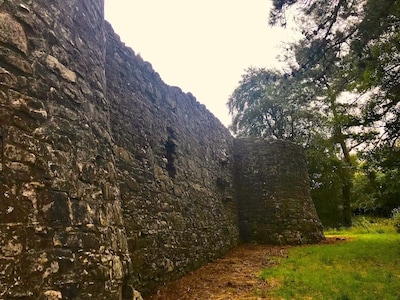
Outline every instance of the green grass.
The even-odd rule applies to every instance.
[[[333,244],[328,244],[298,247],[294,247],[289,250],[288,257],[283,259],[276,267],[262,270],[260,277],[267,282],[273,282],[276,287],[268,296],[278,299],[386,299],[400,300],[400,234],[395,233],[394,227],[379,224],[375,225],[370,222],[368,226],[361,225],[348,230],[331,230],[326,232],[326,236],[345,236],[349,237],[347,241]]]
[[[325,235],[349,235],[371,233],[376,233],[380,234],[385,233],[395,233],[396,229],[394,225],[393,219],[380,218],[362,217],[358,217],[353,219],[353,225],[351,228],[329,229],[325,230]]]

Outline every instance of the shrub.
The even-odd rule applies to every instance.
[[[398,233],[400,233],[400,207],[393,209],[392,212],[392,216],[394,225]]]

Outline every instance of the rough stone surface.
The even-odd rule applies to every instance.
[[[314,243],[323,239],[322,227],[311,199],[305,156],[301,147],[288,142],[277,140],[263,140],[251,138],[241,138],[235,140],[236,183],[237,195],[239,200],[239,217],[241,236],[244,241],[256,241],[260,243],[277,244],[297,244]]]
[[[249,143],[243,149],[213,115],[190,94],[183,93],[179,88],[166,86],[151,66],[123,44],[103,17],[103,0],[48,1],[44,0],[0,0],[0,299],[141,299],[140,292],[145,293],[164,283],[180,276],[223,254],[240,241],[239,227],[245,239],[266,240],[258,235],[249,235],[243,220],[255,218],[251,225],[258,225],[273,243],[281,234],[286,242],[296,242],[278,226],[264,230],[265,221],[243,209],[247,200],[240,187],[234,184],[235,174],[258,169],[252,162],[275,148],[275,144],[265,145],[265,149],[254,152]],[[283,215],[284,207],[297,214],[293,222],[313,220],[318,224],[310,199],[291,197],[289,187],[278,201],[282,208],[276,218]],[[321,238],[318,226],[305,226],[300,222],[283,228],[303,236],[302,242],[311,242]],[[251,201],[271,216],[274,212],[255,182],[251,181]],[[288,174],[295,168],[303,168],[304,164],[285,166],[284,155],[271,158],[268,167],[284,168]],[[295,193],[299,190],[306,193],[307,186],[296,187],[296,183],[307,184],[304,169],[293,173],[303,178],[290,186]],[[303,157],[299,148],[291,148],[289,157]],[[251,174],[242,180],[266,180]],[[307,238],[314,233],[302,233],[302,230],[315,232],[315,239]],[[285,215],[285,225],[291,218]]]
[[[43,0],[23,1],[3,1],[0,7],[0,105],[1,134],[0,221],[0,299],[118,299],[124,276],[128,271],[130,264],[126,235],[122,217],[119,191],[113,151],[110,122],[110,105],[106,97],[105,57],[106,53],[103,8],[103,1],[47,1]]]
[[[190,94],[185,94],[178,88],[165,85],[149,63],[145,62],[130,49],[125,47],[107,24],[107,55],[106,63],[107,85],[107,98],[111,100],[111,128],[113,136],[117,179],[119,184],[122,203],[124,224],[128,235],[127,241],[132,260],[132,266],[140,276],[135,275],[126,279],[139,290],[147,290],[155,287],[170,279],[178,277],[223,254],[238,242],[237,206],[234,200],[233,183],[233,139],[226,128]],[[227,182],[225,186],[220,186],[219,181]]]

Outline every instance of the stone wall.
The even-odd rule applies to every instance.
[[[0,299],[58,299],[62,294],[62,299],[118,299],[124,275],[127,271],[130,259],[128,251],[113,151],[110,121],[110,103],[106,97],[105,56],[105,33],[102,1],[49,1],[45,0],[25,1],[0,1],[0,115],[1,125],[0,230]]]
[[[103,16],[104,3],[100,0],[34,0],[0,0],[0,299],[132,299],[134,289],[147,292],[164,283],[180,276],[225,253],[239,242],[239,227],[244,239],[275,242],[282,234],[284,242],[300,242],[288,237],[287,230],[303,235],[301,242],[317,241],[321,236],[310,198],[306,197],[306,180],[303,158],[299,148],[282,146],[281,142],[266,144],[260,141],[235,142],[227,129],[202,105],[190,94],[183,93],[179,88],[167,86],[151,66],[122,43]],[[284,186],[269,173],[260,172],[260,166],[295,174],[296,181],[281,195],[276,191]],[[291,217],[284,213],[286,209],[295,215],[292,226],[278,226],[265,228],[265,216],[245,209],[249,203],[277,222],[281,216],[287,225]],[[278,195],[279,210],[264,198],[265,190],[258,187],[267,180],[272,192]],[[300,157],[300,162],[286,165],[284,151],[291,157]],[[267,237],[255,234],[257,223]],[[302,192],[305,198],[291,197],[290,188],[293,193]],[[235,185],[234,173],[240,174]],[[242,182],[250,183],[246,191]]]
[[[119,185],[121,193],[125,227],[127,231],[129,250],[131,254],[134,274],[129,280],[133,285],[141,290],[147,290],[155,287],[166,281],[182,275],[221,255],[238,242],[237,207],[233,191],[233,139],[229,132],[203,105],[199,104],[191,94],[185,94],[178,88],[165,85],[149,63],[145,62],[130,49],[123,46],[108,24],[107,29],[107,60],[106,69],[108,92],[107,97],[111,100],[111,122]]]
[[[235,182],[239,204],[239,217],[241,236],[244,241],[254,241],[271,244],[295,244],[314,243],[323,239],[322,227],[310,196],[310,188],[305,156],[301,147],[285,141],[275,140],[265,140],[250,138],[240,138],[235,141],[236,178]]]

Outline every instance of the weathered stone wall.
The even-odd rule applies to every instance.
[[[130,49],[124,46],[108,25],[107,36],[107,58],[106,71],[108,91],[107,98],[111,99],[111,121],[119,185],[121,193],[125,227],[127,231],[129,250],[131,254],[134,272],[128,282],[140,290],[147,290],[179,276],[221,255],[238,242],[237,207],[233,191],[233,139],[229,132],[203,105],[199,104],[191,94],[185,94],[178,88],[165,85],[149,63],[145,62]]]
[[[146,292],[165,282],[178,277],[221,255],[239,242],[239,226],[245,239],[267,242],[313,242],[321,238],[319,224],[308,195],[307,179],[300,149],[286,143],[251,140],[234,140],[227,129],[202,105],[190,94],[183,93],[179,88],[166,86],[151,66],[123,44],[103,17],[103,0],[0,0],[0,299],[132,299],[134,289]],[[265,198],[267,193],[277,198]]]
[[[185,273],[224,253],[238,241],[237,212],[233,191],[233,138],[217,119],[191,96],[164,84],[148,63],[144,62],[120,42],[109,25],[104,22],[102,1],[16,1],[0,1],[1,151],[0,206],[0,299],[62,297],[66,299],[119,299],[123,287],[127,298],[132,287],[146,290]]]
[[[271,244],[295,244],[314,243],[323,239],[322,227],[311,199],[309,181],[305,157],[302,148],[289,142],[277,140],[266,140],[250,138],[235,139],[236,186],[239,203],[239,218],[241,235],[244,241],[254,241]]]
[[[44,0],[26,1],[0,1],[0,120],[1,124],[0,229],[0,299],[59,299],[62,294],[62,299],[119,299],[120,289],[130,259],[128,252],[113,152],[110,122],[110,103],[106,97],[104,16],[102,1],[48,1]]]

